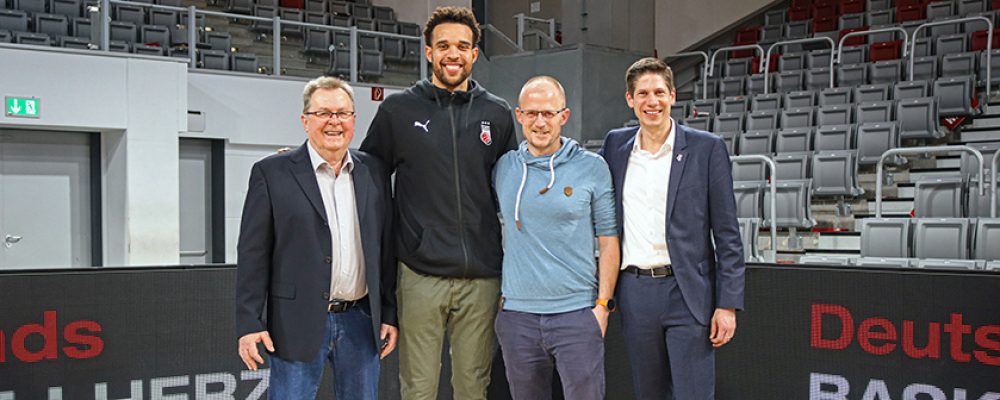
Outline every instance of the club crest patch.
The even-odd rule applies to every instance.
[[[481,121],[481,128],[480,139],[484,144],[488,146],[492,144],[491,126],[489,121]]]

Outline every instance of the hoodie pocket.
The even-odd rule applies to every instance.
[[[413,255],[417,258],[426,261],[438,263],[457,265],[462,263],[461,244],[458,237],[459,233],[452,229],[441,227],[428,227],[423,230],[418,247],[414,251]]]

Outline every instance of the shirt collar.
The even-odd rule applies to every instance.
[[[306,142],[311,163],[314,171],[319,170],[324,165],[328,165],[327,161],[314,149],[311,142]],[[347,151],[342,165],[341,172],[346,171],[349,173],[353,172],[353,160],[349,151]],[[331,171],[332,173],[332,166]]]
[[[670,130],[664,143],[658,151],[654,153],[650,152],[645,152],[655,157],[658,157],[671,152],[674,146],[676,135],[676,121],[671,117],[669,117],[671,124]],[[637,133],[633,146],[633,153],[644,152],[641,147],[641,141],[642,129],[640,128]]]

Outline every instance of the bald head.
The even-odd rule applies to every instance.
[[[523,86],[519,95],[519,104],[523,105],[529,96],[532,100],[544,101],[553,101],[557,104],[557,108],[564,108],[566,104],[565,92],[561,84],[554,77],[543,75],[539,75],[528,80]]]

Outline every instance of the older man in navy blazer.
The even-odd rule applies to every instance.
[[[238,247],[236,323],[239,336],[239,355],[251,370],[264,362],[256,347],[260,342],[270,353],[270,385],[268,391],[270,399],[315,399],[325,364],[332,364],[335,398],[373,400],[377,397],[379,360],[394,349],[397,335],[395,288],[397,268],[387,241],[391,220],[390,190],[381,161],[360,151],[347,151],[354,133],[355,113],[352,88],[336,78],[324,77],[309,82],[304,89],[301,121],[309,139],[297,149],[268,157],[253,165],[242,218]]]
[[[744,276],[743,249],[737,221],[730,162],[724,141],[715,135],[676,124],[669,115],[676,96],[671,70],[662,60],[645,58],[634,63],[626,73],[626,100],[639,120],[640,126],[613,130],[607,135],[601,152],[611,169],[622,241],[622,270],[616,291],[637,399],[714,399],[715,371],[714,350],[732,340],[736,326],[735,311],[743,306]]]

